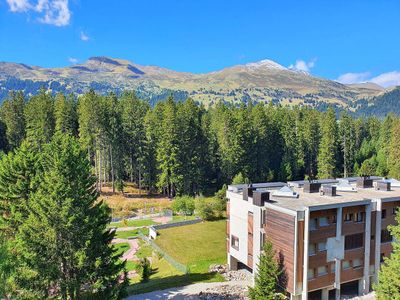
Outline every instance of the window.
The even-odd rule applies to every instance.
[[[380,263],[383,263],[384,261],[384,255],[385,254],[381,253],[380,258]]]
[[[336,215],[333,215],[332,218],[332,223],[335,224],[336,224]]]
[[[335,263],[332,263],[331,266],[331,273],[335,273]]]
[[[387,229],[385,229],[381,231],[381,243],[385,243],[392,242],[393,239],[390,233]]]
[[[326,242],[319,242],[318,245],[318,251],[325,251],[326,249]]]
[[[358,233],[360,234],[356,234],[345,236],[345,250],[347,250],[359,248],[363,247],[363,233]]]
[[[375,236],[373,235],[371,235],[371,240],[372,242],[375,238]]]
[[[383,211],[382,209],[381,215],[381,219],[385,219],[386,217],[386,209],[384,209]]]
[[[239,250],[239,238],[235,236],[232,235],[231,238],[231,247],[237,250]]]
[[[319,268],[318,266],[317,273],[318,271],[318,276],[321,276],[327,274],[327,267],[325,266],[320,266]]]
[[[315,276],[315,274],[314,269],[310,268],[309,270],[308,268],[308,276],[307,277],[309,280],[314,278]]]
[[[308,251],[309,255],[315,255],[316,253],[316,245],[314,244],[309,244],[309,246]]]
[[[353,268],[358,268],[362,267],[362,260],[360,259],[354,259],[352,263],[353,263]]]
[[[349,222],[353,220],[353,214],[351,213],[347,213],[346,215],[345,213],[344,220],[345,222]]]
[[[342,264],[342,268],[345,269],[349,269],[351,267],[350,262],[351,261],[343,261]]]
[[[320,217],[319,220],[319,226],[322,227],[329,226],[329,223],[327,217]]]
[[[364,222],[365,216],[365,212],[359,212],[355,214],[355,222]]]
[[[314,218],[310,220],[310,224],[309,227],[310,225],[310,230],[316,230],[317,228],[318,219],[316,218]]]

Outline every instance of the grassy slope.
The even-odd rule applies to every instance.
[[[123,227],[136,227],[149,226],[157,224],[157,223],[150,219],[144,219],[140,220],[129,220],[125,223],[121,221],[122,222],[112,222],[110,223],[110,227],[114,227],[118,228]]]
[[[144,235],[148,235],[149,231],[149,229],[147,228],[140,228],[142,229],[138,229],[126,231],[117,231],[115,235],[115,238],[118,238],[125,239],[137,236],[139,231],[141,231]]]
[[[189,266],[191,273],[201,272],[199,273],[207,272],[210,264],[215,263],[226,263],[226,220],[221,220],[219,221],[200,223],[186,226],[164,229],[159,231],[160,234],[155,241],[163,249],[170,255],[178,261]]]
[[[130,287],[128,292],[132,294],[144,293],[156,290],[186,285],[197,282],[203,282],[224,281],[223,277],[218,274],[212,274],[208,273],[208,268],[211,263],[226,263],[226,246],[225,242],[226,228],[226,220],[220,221],[200,223],[196,224],[160,230],[160,235],[156,240],[157,244],[178,261],[190,266],[190,274],[186,275],[179,272],[174,268],[164,259],[154,259],[152,265],[154,272],[151,276],[149,281],[145,283],[138,283],[138,278]],[[145,247],[142,251],[147,252]],[[141,246],[146,247],[146,245]]]

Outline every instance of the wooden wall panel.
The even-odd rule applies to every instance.
[[[270,239],[273,245],[278,257],[283,263],[286,275],[287,281],[285,284],[287,289],[290,293],[294,293],[294,254],[295,232],[295,217],[290,215],[267,208],[266,213],[266,223],[264,227],[266,233],[266,237]]]
[[[303,276],[303,271],[304,251],[304,221],[298,221],[298,228],[297,251],[297,275],[296,273],[297,282],[302,282]]]
[[[253,227],[254,225],[253,214],[252,212],[248,212],[248,218],[247,222],[248,232],[248,240],[247,247],[248,252],[247,266],[253,269]]]

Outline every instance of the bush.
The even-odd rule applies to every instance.
[[[124,191],[124,184],[123,180],[119,179],[117,179],[115,183],[115,184],[117,191],[121,192],[122,194]]]
[[[240,171],[239,173],[235,175],[232,181],[232,184],[240,184],[249,183],[249,179],[247,177],[243,176],[243,175]]]
[[[185,216],[194,214],[193,213],[195,208],[195,202],[193,198],[189,196],[183,196],[179,197],[176,197],[173,202],[172,204],[172,208],[175,214],[184,214]]]
[[[214,217],[214,210],[213,203],[209,201],[205,201],[207,200],[203,198],[198,198],[196,201],[196,213],[201,219],[206,220],[212,220]]]
[[[221,218],[226,210],[226,201],[227,203],[226,194],[227,186],[224,184],[222,188],[218,191],[216,192],[212,201],[213,203],[213,208],[217,218]]]

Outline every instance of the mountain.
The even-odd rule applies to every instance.
[[[10,90],[17,89],[24,90],[27,95],[36,93],[39,88],[43,86],[55,92],[61,91],[66,92],[83,93],[91,88],[100,93],[119,92],[126,89],[135,90],[140,97],[148,98],[153,103],[172,94],[178,101],[190,97],[206,105],[212,105],[221,100],[234,103],[248,102],[250,99],[254,102],[269,102],[285,104],[295,104],[308,105],[316,107],[333,104],[339,107],[354,107],[353,103],[362,99],[368,99],[382,94],[386,91],[379,86],[371,84],[345,85],[334,81],[315,77],[307,73],[289,69],[271,60],[267,60],[229,67],[218,71],[202,74],[179,72],[155,66],[146,66],[135,64],[127,60],[104,57],[92,57],[84,63],[61,68],[45,68],[18,63],[0,62],[0,100],[5,98]]]

